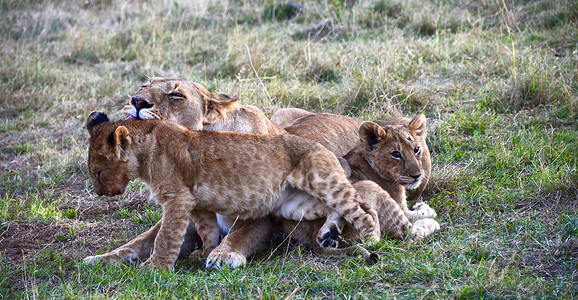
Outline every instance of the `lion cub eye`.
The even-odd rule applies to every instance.
[[[414,154],[416,154],[417,155],[420,151],[420,147],[415,147],[414,150]]]
[[[396,151],[392,152],[392,157],[395,159],[400,159],[402,156],[400,152]]]

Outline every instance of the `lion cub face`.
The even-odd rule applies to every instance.
[[[100,128],[110,123],[106,115],[98,113],[92,113],[87,120],[87,128],[91,137],[96,136],[99,138],[91,138],[88,156],[88,165],[91,179],[93,183],[95,192],[98,195],[114,196],[124,193],[129,182],[137,177],[137,173],[136,169],[137,165],[136,159],[130,155],[131,151],[130,147],[132,142],[128,134],[128,130],[123,125],[116,128],[111,127],[109,131]],[[103,136],[102,138],[97,136]]]
[[[224,94],[212,93],[199,84],[189,81],[173,78],[152,78],[149,82],[145,83],[137,93],[131,98],[130,103],[123,109],[128,121],[129,119],[145,120],[169,120],[193,130],[201,130],[204,124],[212,124],[222,117],[225,111],[230,110],[238,103],[238,97],[230,97]]]
[[[423,169],[422,162],[422,158],[423,152],[420,145],[426,134],[426,123],[424,115],[417,115],[407,126],[401,125],[389,125],[382,121],[370,122],[364,122],[360,127],[359,132],[360,140],[364,148],[366,159],[377,173],[382,177],[404,186],[408,189],[413,189],[419,186],[426,175]]]

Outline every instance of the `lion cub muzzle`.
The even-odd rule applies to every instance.
[[[153,104],[150,103],[144,99],[139,97],[132,97],[130,102],[136,111],[134,116],[127,118],[127,120],[130,119],[142,120],[142,119],[139,114],[142,109],[149,109],[153,107]]]
[[[103,194],[103,195],[111,197],[124,194],[125,193],[128,182],[121,182],[116,185],[116,187],[112,187],[107,191],[104,193]]]

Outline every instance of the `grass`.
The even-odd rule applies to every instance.
[[[576,298],[578,274],[578,156],[577,7],[577,1],[515,0],[460,1],[456,0],[297,1],[302,10],[278,1],[129,1],[94,0],[88,1],[0,0],[0,162],[0,298],[249,298]],[[178,262],[174,271],[145,270],[132,265],[86,267],[79,262],[86,256],[111,250],[154,224],[161,215],[158,207],[147,203],[147,192],[139,182],[132,183],[127,193],[114,199],[95,197],[86,167],[87,143],[84,121],[90,110],[106,110],[113,119],[121,119],[120,108],[149,76],[177,76],[199,82],[211,90],[240,95],[243,103],[257,105],[268,115],[278,108],[290,106],[355,116],[369,120],[424,113],[429,119],[428,143],[433,156],[433,176],[422,198],[436,209],[443,230],[416,245],[394,240],[382,240],[375,248],[382,260],[370,267],[359,258],[315,256],[305,249],[284,244],[258,254],[242,269],[216,271],[204,270],[202,261],[191,257]]]

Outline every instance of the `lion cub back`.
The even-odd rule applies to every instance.
[[[359,144],[359,137],[357,131],[363,120],[350,117],[332,114],[313,114],[302,117],[294,121],[291,126],[285,128],[286,132],[318,142],[339,157],[345,156],[349,151]]]
[[[203,130],[210,131],[230,131],[252,133],[278,135],[287,133],[284,129],[279,126],[272,123],[259,108],[251,105],[237,105],[229,110],[223,111],[223,116],[213,124],[206,124],[203,126]]]
[[[237,215],[242,218],[263,216],[270,212],[272,206],[278,201],[288,181],[295,177],[295,168],[307,154],[314,153],[331,157],[331,153],[318,144],[295,136],[283,135],[276,136],[230,132],[201,132],[187,132],[186,141],[162,141],[163,149],[156,150],[159,155],[170,153],[176,149],[186,149],[175,163],[186,163],[175,169],[191,186],[195,186],[194,192],[199,196],[199,209],[210,210],[225,215]],[[169,134],[173,127],[166,123],[168,131],[164,132],[163,128],[158,128],[155,135],[160,138],[175,135]]]

